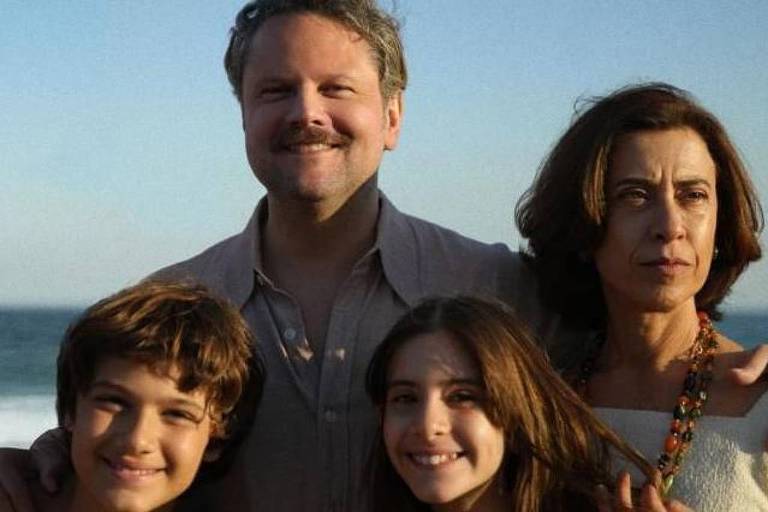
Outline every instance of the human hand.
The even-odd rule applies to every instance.
[[[0,448],[0,490],[4,491],[16,512],[34,512],[29,481],[33,481],[39,479],[44,489],[51,493],[56,493],[65,477],[72,472],[69,462],[69,441],[67,433],[61,427],[47,431],[37,438],[29,450],[6,448]]]
[[[753,384],[762,376],[766,376],[766,367],[768,364],[768,345],[762,344],[749,351],[744,352],[745,358],[741,365],[737,367],[729,369],[729,376],[734,383],[745,386]]]
[[[33,468],[30,454],[28,450],[9,448],[0,448],[0,506],[0,511],[5,512],[11,511],[22,512],[34,512],[30,491],[27,480],[34,477],[35,472]]]
[[[46,431],[35,440],[29,450],[33,467],[39,475],[40,482],[45,490],[52,494],[58,492],[64,479],[73,471],[70,462],[70,445],[69,436],[65,429],[60,427]]]
[[[689,508],[677,500],[664,502],[659,495],[657,488],[652,483],[647,483],[640,492],[640,502],[637,506],[633,505],[633,501],[630,475],[622,470],[617,479],[616,488],[612,497],[605,486],[598,486],[597,495],[598,512],[631,512],[635,511],[650,512],[694,512]]]

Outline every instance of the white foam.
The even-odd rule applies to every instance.
[[[24,448],[28,447],[37,436],[46,430],[55,427],[57,423],[55,411],[55,395],[7,396],[0,395],[0,446]]]

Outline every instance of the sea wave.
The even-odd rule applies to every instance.
[[[0,396],[0,446],[23,448],[28,447],[37,436],[46,430],[55,427],[57,423],[55,409],[55,395],[8,395]]]

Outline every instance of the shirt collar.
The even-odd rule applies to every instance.
[[[220,276],[218,286],[222,288],[231,302],[241,309],[251,296],[258,281],[263,275],[260,270],[261,266],[261,252],[260,247],[262,218],[266,213],[266,198],[262,198],[256,207],[247,225],[241,234],[233,238],[232,244],[227,247],[228,253],[222,256],[225,262],[224,272]]]
[[[377,229],[377,236],[375,246],[379,251],[384,274],[387,280],[395,291],[409,307],[413,307],[424,296],[420,270],[418,246],[413,228],[406,215],[400,212],[388,199],[384,193],[380,192],[380,210]]]
[[[415,236],[406,216],[396,209],[384,194],[380,192],[376,239],[373,248],[368,254],[378,252],[385,277],[394,290],[409,307],[414,306],[423,295],[421,281],[419,277],[419,258]],[[264,272],[261,245],[264,222],[268,212],[267,199],[265,195],[259,202],[246,227],[232,246],[231,261],[222,278],[222,283],[227,295],[238,307],[242,307],[250,297],[255,287],[270,281]]]
[[[262,254],[262,238],[263,230],[268,214],[268,205],[267,196],[263,196],[257,205],[253,215],[246,229],[246,236],[250,237],[249,247],[252,247],[247,263],[250,269],[256,273],[257,282],[263,280],[267,279],[264,269]]]

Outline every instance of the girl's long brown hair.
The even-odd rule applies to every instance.
[[[503,430],[507,439],[500,476],[510,497],[510,510],[523,511],[558,510],[589,510],[595,508],[594,490],[598,483],[612,489],[614,480],[610,466],[610,452],[614,451],[636,465],[650,478],[654,470],[645,459],[599,420],[590,409],[553,369],[529,332],[511,310],[499,303],[468,297],[428,299],[399,320],[378,348],[368,368],[366,390],[384,416],[390,362],[398,350],[418,335],[443,331],[455,338],[477,365],[486,393],[485,412],[492,423]],[[371,460],[373,511],[390,511],[429,510],[428,506],[417,500],[390,464],[380,435]]]

